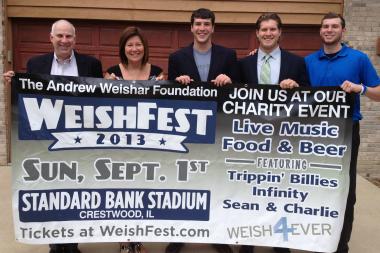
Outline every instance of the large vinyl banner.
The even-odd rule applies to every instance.
[[[337,88],[281,90],[278,86],[254,86],[235,84],[220,89],[204,84],[181,86],[168,82],[137,81],[133,82],[88,78],[17,74],[12,83],[12,152],[14,225],[17,240],[26,243],[113,242],[125,241],[223,243],[287,247],[312,251],[335,252],[341,232],[348,190],[352,124],[351,117],[352,97]]]

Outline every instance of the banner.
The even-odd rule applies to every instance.
[[[313,251],[334,252],[340,238],[348,190],[352,124],[351,115],[352,97],[338,88],[283,90],[275,86],[255,86],[235,84],[219,89],[205,83],[184,86],[165,81],[119,81],[92,78],[18,74],[12,79],[12,144],[13,206],[15,233],[18,241],[32,244],[124,241],[220,243],[285,247]]]

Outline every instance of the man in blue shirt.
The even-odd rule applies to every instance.
[[[339,86],[348,93],[355,93],[355,100],[353,114],[353,126],[351,155],[350,172],[350,182],[344,221],[340,239],[336,253],[346,253],[349,249],[348,244],[351,235],[356,197],[355,191],[356,187],[356,170],[358,151],[360,142],[359,129],[359,121],[362,117],[360,111],[360,95],[365,95],[374,100],[380,101],[380,79],[376,72],[367,55],[357,50],[348,47],[341,42],[345,28],[345,21],[341,15],[334,13],[328,13],[323,17],[320,30],[320,34],[323,45],[320,50],[306,57],[306,63],[312,87],[327,86]]]

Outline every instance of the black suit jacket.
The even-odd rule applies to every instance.
[[[102,70],[102,66],[100,61],[93,57],[88,55],[80,54],[74,51],[75,58],[77,63],[78,71],[79,76],[92,77],[96,77],[103,78]],[[54,52],[33,57],[27,61],[27,73],[44,74],[50,74],[52,66],[52,62],[54,57]]]
[[[239,72],[238,70],[236,53],[234,50],[217,45],[212,44],[211,53],[211,58],[210,67],[207,80],[209,82],[214,79],[220,74],[225,74],[230,77],[234,81],[239,81]],[[173,53],[169,56],[168,75],[168,80],[175,80],[176,77],[183,75],[187,75],[195,81],[200,82],[201,80],[195,61],[193,54],[193,43],[187,47],[181,49]]]
[[[305,62],[303,58],[289,52],[285,50],[281,49],[281,61],[279,78],[279,82],[285,79],[291,79],[297,82],[301,86],[309,86],[310,84]],[[239,61],[239,66],[241,82],[253,84],[259,84],[257,69],[257,61],[258,53],[244,58]]]

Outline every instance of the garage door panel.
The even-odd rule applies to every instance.
[[[120,29],[122,28],[110,28],[102,27],[104,28],[100,28],[99,37],[99,46],[107,46],[118,47],[119,38],[122,30]]]
[[[242,32],[228,31],[224,31],[222,32],[218,32],[213,35],[214,40],[216,44],[219,44],[229,48],[240,49],[249,49],[250,47],[250,33],[245,32],[241,31]]]
[[[172,42],[173,38],[175,35],[175,31],[171,30],[161,29],[163,30],[158,30],[154,29],[156,30],[144,30],[144,34],[146,37],[148,41],[149,45],[149,47],[154,48],[169,48],[169,49],[173,47]]]
[[[166,58],[160,57],[151,57],[150,62],[153,64],[158,66],[162,68],[165,75],[167,75],[167,58],[165,57]]]
[[[28,25],[26,24],[22,26],[19,26],[19,29],[17,30],[19,37],[18,41],[21,43],[32,44],[30,43],[43,44],[50,44],[50,35],[49,37],[50,31],[50,26],[46,25]]]
[[[189,29],[185,31],[178,31],[178,47],[181,48],[188,46],[189,44],[193,42],[193,36]]]
[[[118,56],[116,55],[100,55],[99,59],[102,63],[103,71],[104,72],[110,67],[119,63],[120,61]]]
[[[281,45],[281,46],[290,50],[312,50],[320,47],[321,45],[321,41],[319,37],[320,36],[316,36],[317,32],[315,33],[311,32],[307,33],[303,32],[303,33],[288,32],[288,33],[284,32],[282,36]]]
[[[26,70],[27,61],[31,58],[37,55],[42,54],[44,53],[43,49],[42,51],[25,51],[19,52],[16,56],[15,62],[16,60],[19,62],[19,66],[17,69],[17,71],[25,72]]]
[[[76,39],[76,43],[77,45],[90,46],[97,45],[96,39],[94,35],[93,37],[94,31],[89,27],[81,27],[79,31],[81,32],[77,32]]]

